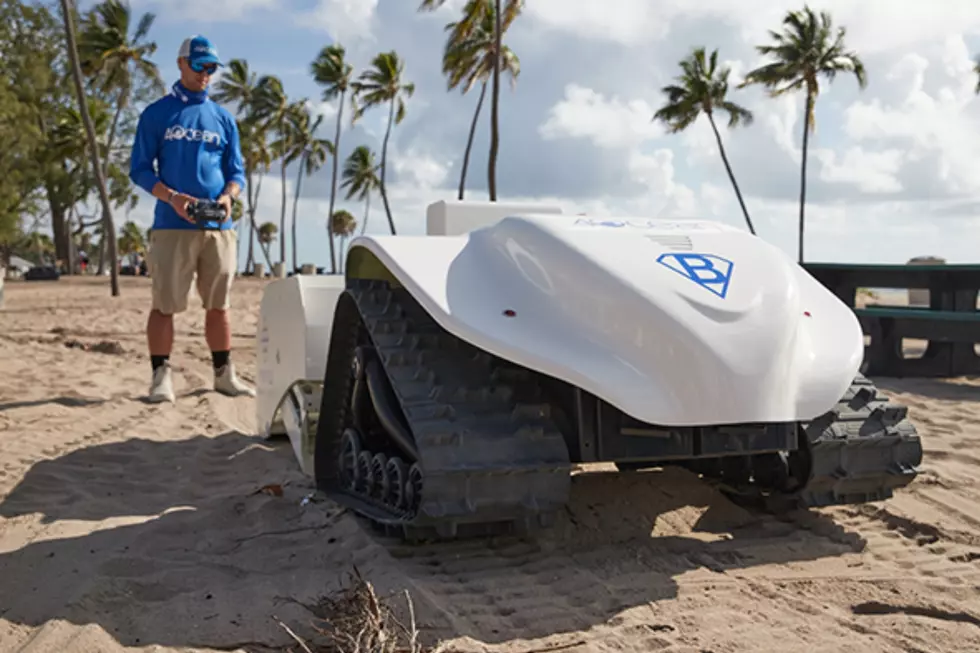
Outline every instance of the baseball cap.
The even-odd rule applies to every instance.
[[[210,40],[201,35],[196,35],[183,40],[177,56],[187,58],[193,64],[202,64],[213,63],[220,66],[223,65],[219,58],[217,49]]]

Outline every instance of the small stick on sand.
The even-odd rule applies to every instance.
[[[305,653],[314,653],[302,639],[296,634],[283,622],[277,617],[273,615],[273,618],[299,646],[301,646]]]

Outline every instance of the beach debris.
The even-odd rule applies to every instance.
[[[300,504],[303,507],[313,504],[321,503],[327,499],[326,495],[322,491],[316,490],[307,494],[301,499]]]
[[[270,496],[281,497],[283,496],[283,487],[279,484],[267,484],[252,492],[251,495],[260,494],[265,494]]]
[[[64,341],[64,347],[80,349],[84,351],[107,354],[118,355],[126,354],[125,350],[118,341],[104,340],[94,343],[85,343],[76,339],[69,339]]]
[[[414,605],[407,590],[403,591],[408,611],[408,624],[402,623],[395,615],[387,599],[379,598],[371,582],[362,577],[355,565],[349,575],[349,583],[333,594],[322,598],[317,608],[322,619],[312,625],[313,629],[328,640],[331,651],[342,653],[421,653],[425,650],[421,645],[415,619]]]

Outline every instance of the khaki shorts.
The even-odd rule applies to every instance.
[[[179,230],[152,230],[147,260],[152,282],[152,308],[164,314],[176,314],[186,310],[191,286],[196,275],[198,292],[205,309],[228,309],[230,292],[237,267],[237,231],[233,229],[221,230]]]

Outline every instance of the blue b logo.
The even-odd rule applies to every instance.
[[[658,257],[657,262],[672,270],[722,298],[726,297],[734,266],[733,262],[717,255],[690,253],[665,253]]]

